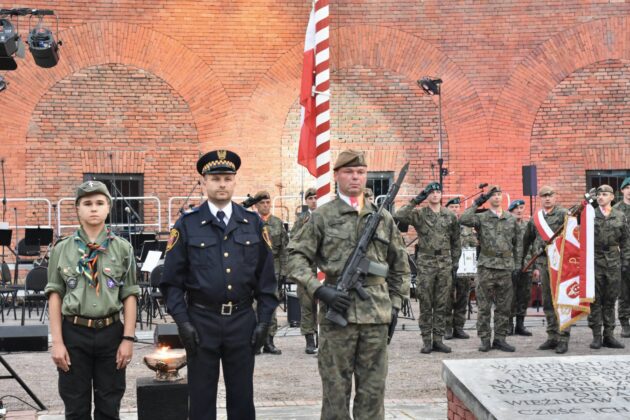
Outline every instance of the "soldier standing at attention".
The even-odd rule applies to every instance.
[[[269,235],[271,244],[277,285],[276,291],[280,285],[284,286],[286,273],[287,259],[286,247],[289,240],[287,232],[281,219],[271,214],[271,201],[269,191],[260,191],[255,195],[255,199],[261,199],[255,205],[258,213],[263,222],[263,226]],[[274,343],[274,337],[277,331],[278,324],[276,314],[274,312],[266,341],[262,349],[263,353],[269,353],[275,355],[281,355],[281,350],[276,347]]]
[[[461,251],[459,223],[454,213],[440,206],[442,191],[439,183],[435,182],[429,184],[408,204],[400,208],[395,214],[396,219],[405,224],[413,225],[418,236],[417,255],[416,259],[420,308],[419,324],[423,341],[422,354],[428,354],[432,351],[450,353],[451,349],[443,343],[446,321],[449,296],[452,289],[453,273],[457,272]],[[429,205],[418,209],[414,208],[428,198]]]
[[[305,354],[317,354],[317,347],[315,339],[315,335],[317,330],[316,325],[316,308],[314,300],[310,297],[303,285],[298,283],[297,288],[297,295],[300,303],[301,315],[300,328],[301,334],[305,336],[306,343]],[[310,218],[312,213],[317,207],[317,194],[315,188],[308,188],[304,195],[304,199],[307,209],[298,216],[290,232],[290,237],[293,238]],[[314,264],[312,267],[314,273],[318,272]]]
[[[48,282],[44,290],[49,300],[49,313],[52,342],[52,358],[59,372],[59,393],[64,403],[66,419],[88,419],[92,418],[91,401],[94,393],[94,419],[118,419],[121,401],[126,387],[125,373],[132,357],[136,318],[137,299],[140,289],[136,282],[136,267],[133,249],[130,243],[114,234],[105,224],[112,202],[109,192],[104,184],[98,181],[86,181],[77,188],[75,204],[80,227],[74,234],[57,242],[51,252],[48,269]],[[120,320],[121,309],[124,317],[124,326]]]
[[[619,210],[611,207],[611,203],[614,197],[614,191],[610,185],[602,185],[597,188],[597,200],[598,206],[595,210],[594,233],[595,267],[595,300],[590,305],[591,311],[588,317],[588,324],[592,331],[593,340],[589,347],[599,350],[602,346],[612,348],[621,349],[626,347],[614,338],[615,318],[615,304],[619,294],[621,279],[621,267],[627,267],[630,262],[630,235],[628,221],[623,213]],[[602,325],[603,327],[603,340],[602,337]]]
[[[531,295],[531,270],[525,273],[514,270],[512,279],[513,291],[513,297],[511,307],[511,315],[510,315],[508,335],[532,336],[531,332],[525,328],[524,321],[527,311],[528,305]],[[512,201],[507,210],[516,218],[521,238],[523,238],[528,223],[523,218],[525,204],[524,200],[520,199]],[[531,257],[531,253],[524,259],[528,262]],[[516,324],[514,324],[514,318],[516,318]]]
[[[570,335],[570,327],[562,331],[559,330],[559,323],[553,306],[547,256],[545,252],[546,242],[559,229],[563,226],[567,211],[563,208],[556,205],[556,194],[551,186],[542,186],[537,194],[541,197],[542,209],[538,210],[528,222],[523,238],[523,248],[522,255],[539,255],[533,267],[532,276],[533,280],[541,280],[543,308],[547,324],[547,340],[538,347],[539,350],[548,350],[555,349],[556,354],[563,354],[567,352]],[[523,265],[529,262],[524,260]]]
[[[353,420],[384,420],[384,399],[387,370],[387,352],[388,328],[395,326],[398,312],[409,291],[410,274],[405,245],[392,217],[386,210],[367,251],[367,256],[371,261],[369,274],[362,285],[370,298],[361,300],[354,290],[347,293],[337,290],[335,285],[355,247],[368,218],[378,210],[375,206],[364,201],[363,190],[367,181],[367,165],[363,152],[345,149],[339,155],[334,166],[334,179],[338,186],[338,197],[313,212],[310,219],[289,243],[289,277],[306,288],[308,294],[320,300],[320,344],[318,358],[318,366],[323,386],[322,419],[351,420],[349,408],[353,379],[356,393],[353,408]],[[329,307],[347,315],[348,326],[342,327],[327,320],[325,315]],[[320,283],[312,269],[313,263],[326,275],[324,284]]]
[[[630,336],[630,267],[627,265],[622,266],[622,273],[619,302],[618,307],[618,314],[622,329],[621,336],[626,338]],[[630,222],[630,177],[625,178],[620,187],[623,196],[621,201],[612,207],[619,210],[625,214],[627,222]]]
[[[458,276],[456,269],[454,271],[451,291],[447,305],[446,312],[446,322],[444,339],[448,340],[452,338],[463,339],[468,339],[471,337],[464,330],[468,307],[468,303],[470,292],[470,287],[471,277],[467,276]],[[460,240],[462,248],[469,247],[476,248],[477,242],[473,228],[460,225]],[[461,201],[458,196],[449,200],[446,204],[446,208],[454,213],[458,218],[460,217]]]
[[[478,260],[478,275],[476,287],[478,306],[477,333],[481,340],[480,352],[487,352],[491,349],[491,339],[492,331],[490,326],[493,298],[495,302],[494,321],[494,339],[492,343],[492,348],[507,352],[514,352],[515,348],[507,343],[505,338],[508,332],[508,324],[513,291],[511,277],[514,270],[518,269],[520,262],[520,234],[515,218],[501,208],[502,193],[499,186],[490,186],[487,194],[483,194],[475,200],[473,206],[466,210],[459,221],[463,224],[475,228],[478,234],[480,245],[480,252]],[[477,213],[477,209],[489,199],[490,209],[482,213]]]
[[[216,150],[203,155],[197,162],[197,170],[202,176],[208,199],[191,212],[181,216],[171,231],[165,259],[163,275],[160,285],[169,312],[177,324],[180,338],[186,350],[188,366],[189,420],[216,420],[217,387],[221,365],[225,383],[228,419],[255,419],[253,391],[254,354],[261,348],[267,336],[272,314],[278,304],[271,246],[258,215],[231,201],[236,184],[236,173],[241,164],[238,154],[225,150]],[[252,308],[252,299],[257,301],[256,314]]]

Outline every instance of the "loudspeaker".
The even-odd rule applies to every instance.
[[[0,326],[0,352],[35,351],[48,351],[48,327],[45,325],[28,325],[26,326]]]
[[[295,292],[287,292],[287,318],[290,326],[298,326],[301,321],[301,310],[299,300]]]
[[[158,418],[173,420],[186,420],[188,417],[188,390],[187,377],[177,382],[158,382],[153,378],[141,377],[136,380],[137,394],[137,416],[138,420],[153,420]]]
[[[536,165],[531,165],[529,166],[522,166],[522,172],[523,194],[525,196],[537,196],[537,169]]]
[[[180,340],[176,324],[158,324],[155,329],[154,334],[154,343],[159,346],[166,346],[172,349],[179,349],[184,348]]]

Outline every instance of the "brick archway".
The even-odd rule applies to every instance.
[[[509,161],[515,164],[505,166],[503,173],[508,188],[520,189],[520,163],[529,162],[532,130],[538,111],[555,87],[577,70],[598,62],[610,59],[626,60],[630,59],[630,17],[617,17],[589,22],[557,35],[542,44],[523,60],[513,73],[510,79],[503,89],[491,121],[490,141],[502,156],[509,156]]]
[[[0,127],[0,136],[3,140],[3,153],[7,160],[9,170],[8,175],[16,185],[24,185],[25,168],[12,162],[24,162],[26,134],[33,110],[46,92],[59,81],[83,68],[109,63],[119,63],[147,70],[169,84],[188,104],[197,129],[199,141],[202,145],[211,141],[215,144],[226,144],[236,130],[229,99],[210,66],[203,61],[178,41],[150,29],[124,23],[106,22],[96,22],[70,28],[58,34],[64,43],[60,52],[61,57],[58,65],[51,69],[43,69],[36,66],[30,57],[19,61],[17,70],[9,75],[9,88],[3,92],[0,104],[0,115],[6,116]]]

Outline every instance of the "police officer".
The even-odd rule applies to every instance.
[[[524,325],[524,321],[527,311],[528,305],[531,295],[531,268],[525,273],[519,270],[513,272],[512,282],[513,288],[513,295],[509,325],[508,335],[532,336],[532,334]],[[523,217],[525,205],[525,201],[521,199],[511,201],[508,210],[516,219],[521,237],[523,237],[527,226],[527,222]],[[525,259],[528,262],[531,257],[531,252]],[[516,322],[514,325],[514,318],[516,318]]]
[[[358,420],[376,420],[384,418],[384,396],[387,371],[387,353],[388,327],[394,327],[398,312],[409,290],[410,272],[404,243],[391,215],[385,211],[366,256],[371,260],[370,269],[363,286],[370,298],[363,300],[352,290],[347,294],[337,290],[335,286],[368,218],[378,210],[374,205],[365,202],[363,192],[367,179],[367,165],[364,154],[360,151],[344,150],[339,155],[334,166],[334,179],[338,186],[338,197],[314,211],[308,221],[289,243],[289,277],[304,286],[310,295],[320,300],[320,341],[318,365],[323,387],[322,419],[351,419],[349,408],[353,379],[356,391],[353,408],[353,419]],[[348,326],[342,327],[327,320],[325,316],[329,306],[347,315]],[[311,264],[316,264],[326,277],[325,284],[320,283],[312,269]]]
[[[52,248],[48,269],[48,282],[44,291],[49,299],[49,313],[52,342],[52,358],[59,371],[59,393],[64,403],[66,419],[90,419],[92,394],[94,394],[94,419],[118,419],[121,401],[125,391],[125,371],[132,358],[139,287],[136,282],[136,267],[133,249],[129,242],[119,237],[106,227],[105,222],[111,208],[111,197],[105,185],[97,181],[86,181],[77,188],[75,205],[81,227],[72,235],[61,240]],[[119,318],[122,309],[124,318],[124,326]]]
[[[454,269],[451,291],[447,305],[446,315],[446,327],[444,339],[448,340],[452,338],[463,339],[469,339],[470,337],[464,330],[469,301],[471,277],[467,276],[460,276]],[[460,224],[460,240],[462,248],[476,248],[477,244],[476,236],[473,229]],[[461,207],[461,201],[459,197],[451,198],[447,203],[445,207],[456,215],[459,220]]]
[[[315,336],[317,330],[316,325],[316,316],[317,312],[315,302],[309,295],[304,287],[298,283],[297,288],[297,295],[300,303],[301,315],[300,328],[301,334],[305,336],[306,343],[305,354],[317,354],[317,348]],[[317,193],[315,188],[308,188],[304,195],[304,200],[306,204],[306,210],[299,214],[290,232],[290,238],[295,237],[299,231],[310,218],[312,213],[317,207]],[[313,273],[317,272],[316,266],[312,265]]]
[[[597,202],[598,206],[595,210],[594,231],[595,271],[595,300],[590,304],[591,311],[588,317],[588,324],[592,331],[593,339],[590,347],[594,349],[605,347],[621,349],[626,347],[614,338],[615,318],[615,305],[619,292],[621,277],[621,267],[627,267],[630,262],[630,235],[628,221],[623,213],[619,210],[611,207],[611,203],[614,197],[614,191],[611,186],[603,184],[597,188]]]
[[[622,267],[622,275],[618,308],[618,314],[622,329],[621,336],[626,338],[630,336],[630,268],[627,264]],[[620,190],[622,194],[622,200],[613,206],[616,209],[624,213],[627,221],[630,221],[630,177],[625,178],[620,187]]]
[[[271,246],[258,215],[231,201],[236,183],[236,174],[241,162],[238,154],[225,150],[215,150],[204,155],[197,161],[197,170],[202,176],[208,199],[190,213],[182,215],[171,231],[166,254],[163,275],[160,285],[169,312],[177,324],[180,338],[186,350],[188,363],[189,419],[194,420],[216,419],[217,387],[221,362],[225,382],[228,418],[241,419],[254,419],[253,384],[254,355],[262,346],[267,336],[272,314],[278,304]],[[257,315],[252,308],[252,299],[257,301]]]
[[[269,239],[272,245],[272,251],[274,262],[274,267],[276,278],[276,290],[280,287],[284,287],[286,273],[287,257],[286,247],[289,240],[287,232],[281,219],[271,214],[271,199],[268,191],[260,191],[255,194],[255,199],[259,201],[255,204],[257,211],[263,222],[263,226],[269,235]],[[273,339],[277,331],[278,324],[276,315],[274,311],[269,329],[268,336],[263,347],[262,352],[277,355],[281,355],[281,350],[275,346]]]
[[[420,305],[419,323],[423,342],[422,353],[427,354],[433,351],[450,353],[452,349],[443,343],[449,298],[452,289],[453,273],[456,273],[461,252],[460,235],[460,228],[455,214],[440,206],[442,194],[440,183],[432,182],[406,205],[400,208],[395,214],[396,219],[402,223],[412,225],[417,232],[418,238],[416,265],[417,264]],[[416,209],[417,205],[428,199],[428,206]]]
[[[543,308],[547,324],[547,339],[537,348],[541,350],[550,350],[554,349],[557,354],[567,353],[570,336],[570,327],[560,331],[557,316],[553,305],[547,256],[545,252],[546,242],[559,229],[563,226],[567,210],[557,205],[555,191],[551,186],[546,185],[541,187],[538,193],[541,200],[542,208],[535,213],[528,223],[523,236],[523,248],[522,255],[540,255],[533,266],[532,277],[535,281],[541,280]],[[523,265],[529,263],[524,258]]]
[[[478,305],[477,331],[482,343],[478,351],[485,352],[490,350],[491,332],[490,324],[493,296],[495,301],[494,322],[494,339],[491,347],[507,352],[514,352],[515,348],[507,343],[505,339],[508,332],[508,322],[512,297],[512,274],[520,265],[520,234],[515,218],[501,208],[502,193],[499,186],[491,186],[487,192],[476,199],[471,207],[464,212],[460,220],[462,224],[475,228],[478,234],[480,245],[476,290]],[[489,210],[477,214],[477,209],[487,201],[490,203]]]

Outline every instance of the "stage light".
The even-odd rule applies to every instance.
[[[18,48],[18,42],[19,36],[10,20],[4,18],[0,18],[0,70],[15,70],[17,67],[17,63],[12,57]]]
[[[50,10],[33,10],[32,15],[38,16],[38,23],[30,32],[28,41],[30,50],[37,65],[44,68],[50,68],[55,66],[59,60],[58,48],[62,41],[56,42],[53,32],[45,26],[43,20],[45,15],[54,15],[54,12]],[[58,31],[58,17],[57,19],[57,33]]]
[[[417,81],[420,88],[426,93],[430,95],[440,95],[440,86],[443,80],[439,79],[432,79],[428,77],[425,77]]]

